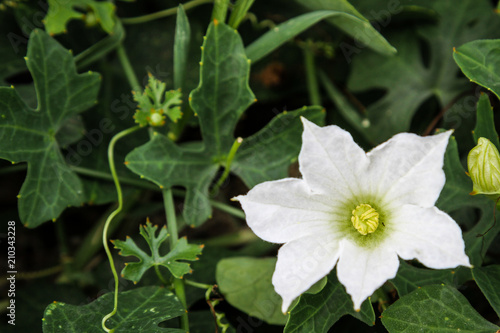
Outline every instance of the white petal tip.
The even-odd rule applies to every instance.
[[[230,201],[239,202],[241,202],[241,199],[246,196],[242,195],[239,195],[239,196],[234,197],[230,199]]]
[[[306,128],[312,125],[317,126],[312,122],[310,121],[306,118],[302,116],[300,118],[304,126],[304,128]]]

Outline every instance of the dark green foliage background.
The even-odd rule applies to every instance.
[[[499,146],[496,126],[500,101],[500,16],[497,1],[397,0],[256,0],[250,9],[252,20],[244,19],[237,31],[224,23],[211,21],[212,4],[207,2],[186,10],[177,23],[175,15],[139,24],[128,24],[126,19],[177,7],[179,1],[148,1],[105,3],[92,0],[69,0],[58,14],[54,1],[0,1],[0,233],[6,234],[8,221],[16,221],[16,328],[0,321],[1,332],[41,332],[55,332],[69,320],[76,323],[62,332],[100,332],[100,318],[111,310],[112,276],[100,242],[103,223],[117,201],[115,188],[109,176],[107,146],[113,135],[134,125],[133,116],[136,108],[129,81],[115,49],[122,45],[141,86],[147,84],[148,72],[167,84],[167,90],[182,88],[184,119],[164,127],[139,131],[119,142],[114,155],[124,190],[125,206],[111,227],[112,239],[132,238],[117,243],[119,248],[150,249],[137,230],[149,217],[153,224],[165,225],[165,214],[160,189],[175,186],[175,206],[183,248],[189,249],[180,259],[194,259],[200,252],[199,244],[206,244],[199,261],[189,262],[194,273],[185,275],[187,279],[221,287],[210,295],[221,302],[214,309],[226,315],[221,321],[229,325],[228,332],[242,331],[269,332],[440,332],[459,329],[463,332],[494,332],[500,328],[500,223],[494,224],[495,204],[491,198],[469,195],[473,185],[465,173],[467,153],[482,136]],[[427,136],[439,128],[455,130],[445,155],[446,184],[436,205],[455,219],[461,228],[473,269],[430,270],[415,262],[401,262],[397,277],[389,281],[355,313],[349,296],[332,272],[318,289],[302,296],[287,318],[278,312],[280,298],[269,283],[278,246],[260,241],[248,229],[237,204],[229,199],[264,181],[299,175],[296,162],[301,143],[301,115],[320,125],[336,124],[350,131],[357,143],[367,150],[404,130]],[[147,332],[181,332],[176,318],[183,313],[182,304],[162,284],[149,267],[141,267],[137,286],[125,278],[119,280],[123,307],[113,323],[127,326],[128,314]],[[193,332],[213,332],[216,325],[202,289],[187,287],[187,299]],[[240,136],[244,139],[230,166],[231,175],[216,192],[213,187],[225,166],[233,141]],[[8,299],[3,254],[0,273],[1,302]],[[133,260],[114,253],[118,272]],[[55,271],[36,279],[28,272],[40,273],[51,266]],[[169,251],[161,240],[154,250],[165,255]],[[88,8],[98,11],[99,22],[92,23]],[[263,301],[273,301],[271,312],[263,313]],[[183,263],[178,276],[190,271],[187,263]],[[0,237],[2,253],[7,253],[7,243]],[[168,275],[170,262],[159,269]],[[51,5],[49,21],[41,22]],[[307,51],[314,56],[314,66],[307,59]],[[317,88],[309,78],[316,76]]]

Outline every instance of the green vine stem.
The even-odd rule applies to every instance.
[[[82,175],[104,180],[113,181],[113,176],[109,173],[90,169],[76,166],[70,166],[70,168],[77,173]],[[159,187],[147,181],[132,178],[128,177],[120,176],[119,179],[120,183],[137,187],[145,189],[159,191]]]
[[[173,15],[177,14],[177,6],[172,8],[171,8],[160,11],[150,14],[137,17],[129,18],[122,18],[121,21],[124,24],[137,24],[146,23],[158,19],[167,17]],[[189,10],[190,9],[198,6],[204,4],[212,3],[214,0],[194,0],[189,2],[182,4],[185,10]]]
[[[212,290],[213,286],[213,285],[206,284],[193,281],[185,279],[184,281],[186,285],[188,285],[201,289],[205,290],[209,289]]]
[[[229,5],[229,0],[215,0],[213,9],[212,14],[212,20],[216,20],[224,23],[226,19],[228,7]]]
[[[222,175],[217,182],[212,190],[213,193],[217,193],[219,189],[230,174],[230,168],[233,160],[237,152],[243,141],[242,137],[238,137],[234,142],[226,159],[226,162],[223,174]]]
[[[74,57],[74,59],[79,69],[85,68],[91,64],[105,56],[107,54],[115,49],[122,43],[125,36],[124,28],[120,22],[116,22],[113,33],[104,38],[98,42],[94,44]]]
[[[117,205],[113,205],[99,218],[97,223],[93,227],[87,234],[76,253],[74,255],[72,265],[73,271],[80,271],[94,258],[96,253],[101,249],[102,244],[101,237],[107,218],[111,213],[112,211],[116,209]],[[140,195],[140,191],[124,198],[122,211],[114,217],[113,222],[109,227],[108,234],[112,234],[119,226],[124,219],[126,215],[134,206]]]
[[[120,62],[123,68],[125,74],[133,91],[141,91],[141,85],[140,85],[134,72],[131,64],[125,51],[123,44],[121,44],[117,49],[117,54]]]
[[[316,71],[314,59],[313,43],[310,39],[302,46],[304,57],[305,66],[306,72],[306,76],[307,86],[309,95],[310,105],[321,105],[321,99],[319,91],[318,82],[316,74]]]
[[[165,209],[166,213],[167,225],[168,232],[170,236],[170,249],[173,250],[178,241],[178,234],[176,216],[173,198],[173,194],[171,189],[164,189],[162,192],[163,196]],[[189,319],[187,313],[187,305],[183,280],[176,278],[174,280],[174,286],[175,292],[177,296],[183,305],[186,311],[181,317],[181,328],[189,331]]]
[[[225,212],[235,217],[245,220],[245,213],[240,209],[231,206],[221,202],[213,200],[210,200],[210,202],[213,207]],[[173,193],[176,194],[176,192]]]
[[[103,245],[109,261],[114,278],[115,287],[114,296],[114,310],[102,318],[102,327],[106,332],[110,332],[113,330],[108,329],[105,324],[107,320],[116,314],[118,307],[118,293],[119,281],[114,262],[107,240],[108,230],[113,218],[120,213],[123,207],[123,197],[120,183],[116,171],[114,160],[114,146],[118,140],[134,132],[141,128],[140,126],[136,126],[124,130],[116,134],[111,140],[108,147],[108,160],[111,173],[116,187],[118,199],[118,206],[108,217],[103,228],[102,239]]]
[[[164,277],[162,273],[161,273],[158,265],[156,265],[154,266],[155,272],[157,275],[159,279],[162,283],[162,284],[166,286],[166,285],[170,284],[169,283]]]
[[[237,0],[235,4],[232,12],[229,19],[228,23],[232,28],[237,29],[238,27],[245,17],[248,11],[252,5],[255,0]]]
[[[251,23],[254,29],[258,30],[262,29],[267,28],[270,30],[275,28],[277,24],[273,21],[268,19],[265,19],[261,21],[259,21],[257,17],[254,13],[248,11],[242,21],[246,20],[248,19]]]

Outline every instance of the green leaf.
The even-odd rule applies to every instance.
[[[427,332],[431,333],[454,332],[487,333],[493,333],[500,328],[486,320],[477,313],[464,296],[454,288],[443,285],[432,285],[430,286],[422,287],[403,297],[390,306],[382,315],[382,323],[390,333],[395,332]]]
[[[472,81],[482,86],[491,91],[500,99],[500,39],[495,40],[478,40],[467,43],[454,50],[453,57],[456,62],[466,76]]]
[[[33,77],[38,99],[38,106],[36,110],[30,108],[21,99],[15,89],[0,87],[0,157],[16,163],[26,161],[28,165],[28,173],[19,194],[19,215],[27,227],[35,227],[48,220],[57,218],[66,207],[72,205],[80,205],[83,200],[83,192],[81,182],[73,171],[69,169],[59,150],[59,144],[56,139],[57,134],[70,118],[95,104],[100,81],[98,73],[77,74],[72,55],[43,31],[33,30],[28,47],[27,65]]]
[[[188,244],[185,237],[179,239],[174,248],[164,256],[160,256],[160,248],[169,236],[165,225],[156,236],[158,225],[153,226],[149,221],[144,225],[140,225],[140,233],[146,241],[150,249],[151,255],[145,252],[129,237],[124,241],[116,240],[113,242],[116,248],[121,250],[120,255],[125,256],[134,256],[138,258],[139,262],[127,262],[121,273],[122,277],[137,283],[142,277],[145,272],[152,267],[159,266],[164,266],[177,278],[182,278],[183,275],[191,272],[190,265],[179,260],[187,260],[191,261],[198,260],[197,256],[201,254],[202,250],[202,246],[198,245]]]
[[[418,5],[430,7],[440,16],[437,24],[428,24],[406,29],[399,29],[393,33],[387,33],[388,40],[397,48],[398,54],[393,57],[387,57],[365,50],[357,55],[352,62],[352,71],[348,81],[348,88],[354,92],[359,93],[381,88],[386,92],[381,98],[368,106],[366,110],[370,124],[362,133],[374,144],[387,140],[396,133],[408,131],[413,117],[421,105],[432,97],[436,98],[442,107],[446,106],[462,93],[471,87],[468,80],[456,78],[457,68],[452,56],[453,47],[472,40],[496,35],[500,27],[500,17],[493,13],[490,2],[486,0],[453,2],[441,1],[421,1]],[[427,44],[429,49],[429,65],[424,64],[421,54],[422,43]]]
[[[184,204],[183,215],[188,225],[199,226],[211,215],[210,195],[209,188],[219,168],[226,165],[227,157],[235,140],[233,134],[237,122],[244,111],[255,99],[248,85],[249,73],[249,63],[246,57],[241,39],[236,31],[222,23],[211,23],[203,46],[200,85],[190,94],[191,106],[199,118],[203,142],[184,146],[177,145],[163,135],[155,133],[150,141],[144,145],[133,150],[126,158],[127,168],[161,187],[184,186],[187,192]],[[236,154],[233,171],[242,177],[247,184],[253,184],[257,181],[282,178],[290,164],[296,157],[300,148],[300,134],[302,130],[299,119],[300,115],[319,121],[321,112],[318,107],[288,113],[279,117],[258,133],[245,140]],[[264,160],[250,160],[257,149]],[[284,144],[281,148],[277,150],[277,144]],[[258,149],[251,148],[254,144]],[[248,163],[248,167],[241,163]]]
[[[474,139],[476,144],[480,137],[484,137],[488,139],[500,150],[500,144],[498,134],[496,131],[495,126],[493,112],[488,96],[482,93],[477,104],[476,123],[473,133]]]
[[[367,33],[370,37],[365,39],[369,45],[386,54],[394,54],[396,51],[370,24],[366,19],[358,17],[346,12],[326,10],[320,10],[304,14],[289,20],[277,26],[256,40],[246,48],[246,52],[249,59],[254,63],[261,59],[283,44],[290,39],[294,37],[320,21],[328,18],[335,25],[342,28],[347,32],[352,33],[353,29],[361,30]]]
[[[282,299],[275,291],[271,281],[276,263],[276,258],[265,258],[235,257],[221,260],[217,265],[216,272],[216,278],[219,289],[226,299],[230,304],[253,317],[259,318],[270,324],[285,325],[287,318],[281,311]]]
[[[334,1],[326,0],[294,0],[298,3],[308,9],[317,11],[322,10],[336,11],[343,12],[350,15],[345,17],[343,16],[330,18],[325,21],[340,29],[345,33],[357,40],[358,47],[362,43],[378,53],[388,55],[393,55],[398,51],[379,33],[378,29],[376,29],[370,24],[366,24],[368,21],[351,3],[346,0],[338,0]],[[383,5],[388,6],[386,0]],[[353,16],[358,20],[354,20],[350,16]]]
[[[454,277],[455,271],[450,269],[446,270],[434,270],[415,267],[406,263],[405,261],[401,260],[399,268],[396,277],[390,281],[396,288],[400,297],[404,296],[417,289],[423,286],[434,284],[441,284],[452,285],[454,281]]]
[[[477,195],[472,197],[469,193],[472,191],[472,182],[465,172],[460,161],[457,144],[455,139],[451,136],[444,158],[444,168],[446,179],[446,183],[435,206],[448,213],[452,213],[465,207],[472,208],[478,208],[481,213],[479,221],[470,229],[464,233],[464,239],[466,247],[466,252],[469,257],[472,265],[478,266],[482,263],[484,255],[497,234],[500,232],[500,227],[498,224],[490,230],[489,230],[493,223],[493,214],[495,207],[495,203],[484,196]],[[479,237],[477,235],[485,235]]]
[[[177,16],[175,32],[174,49],[173,69],[174,83],[174,89],[179,89],[183,88],[188,57],[189,46],[191,37],[191,30],[190,25],[183,6],[179,4],[177,12]]]
[[[368,299],[362,304],[360,312],[355,312],[351,298],[346,292],[344,286],[338,281],[335,270],[328,275],[328,282],[321,292],[313,295],[309,294],[302,295],[298,303],[292,310],[284,331],[286,333],[307,333],[311,332],[320,333],[325,333],[343,316],[348,314],[358,319],[371,326],[375,324],[375,315],[371,304]]]
[[[255,97],[249,87],[248,82],[250,67],[250,63],[245,55],[241,39],[237,32],[223,23],[210,24],[203,47],[202,57],[200,67],[200,85],[190,93],[190,104],[195,113],[200,117],[200,126],[206,151],[212,155],[218,160],[223,160],[233,143],[233,131],[238,120],[247,107],[255,101]]]
[[[106,322],[107,328],[113,328],[115,332],[126,333],[140,332],[145,333],[156,333],[163,332],[175,333],[185,332],[184,330],[158,327],[159,323],[179,316],[185,313],[184,307],[174,294],[164,288],[150,286],[119,293],[119,305],[117,314]],[[107,293],[93,302],[86,305],[78,306],[55,302],[46,307],[43,320],[43,333],[49,333],[99,333],[103,332],[101,324],[102,318],[113,309],[113,293]]]
[[[288,112],[284,112],[278,115],[260,131],[244,140],[236,155],[232,165],[232,171],[240,177],[245,183],[250,188],[260,183],[265,181],[284,178],[288,176],[288,171],[290,164],[297,161],[297,156],[300,150],[302,140],[300,134],[304,128],[299,117],[305,117],[314,123],[321,124],[323,121],[325,113],[321,107],[313,106],[311,107],[304,107],[296,111]]]
[[[89,25],[93,25],[97,23],[101,26],[103,30],[110,34],[112,33],[115,23],[115,17],[114,13],[115,9],[115,5],[111,2],[106,1],[84,0],[48,0],[49,8],[46,17],[44,18],[44,22],[47,32],[52,35],[66,32],[66,26],[68,22],[74,19],[83,20]],[[83,10],[86,14],[82,14]]]
[[[56,139],[59,144],[61,148],[66,149],[70,145],[75,143],[79,141],[85,132],[85,128],[80,115],[76,115],[72,117],[67,119],[66,120],[59,130],[56,135]]]
[[[491,266],[474,268],[472,271],[473,276],[477,284],[499,317],[500,317],[500,265],[493,265]]]

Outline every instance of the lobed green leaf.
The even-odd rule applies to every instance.
[[[436,98],[442,107],[454,102],[457,97],[472,86],[467,80],[456,77],[457,68],[452,56],[454,46],[479,38],[487,38],[496,34],[500,26],[500,17],[494,14],[490,2],[486,0],[453,2],[439,1],[422,1],[418,3],[436,12],[438,16],[438,23],[418,26],[414,29],[403,29],[386,35],[388,39],[397,49],[399,53],[391,58],[365,50],[354,49],[351,55],[356,54],[352,62],[352,71],[347,83],[349,90],[358,93],[382,89],[385,94],[367,107],[366,111],[370,125],[362,133],[373,143],[383,142],[398,132],[405,132],[409,130],[413,118],[420,106],[431,98]],[[426,64],[422,56],[422,41],[429,46],[429,55]],[[422,116],[430,117],[423,110]],[[476,24],[467,24],[472,21]]]
[[[191,261],[198,260],[197,256],[201,254],[203,246],[188,244],[185,237],[178,240],[173,249],[164,256],[160,255],[160,248],[167,239],[169,235],[165,226],[161,228],[157,236],[156,234],[158,226],[153,226],[149,221],[144,225],[140,225],[140,233],[146,241],[150,249],[151,254],[145,253],[129,236],[125,241],[117,240],[113,241],[115,248],[122,250],[118,253],[123,256],[134,256],[138,258],[139,262],[127,262],[121,273],[122,277],[137,283],[148,269],[157,266],[164,266],[171,272],[174,277],[181,278],[186,274],[192,272],[189,264],[179,260],[186,260]]]
[[[106,1],[84,0],[48,0],[49,8],[46,17],[44,18],[44,22],[47,32],[52,35],[66,32],[66,27],[69,21],[74,19],[85,20],[87,24],[99,24],[103,30],[110,34],[112,33],[115,23],[115,6],[113,3]],[[82,14],[83,10],[86,14]]]
[[[72,54],[41,30],[34,30],[29,40],[26,62],[33,78],[37,96],[38,106],[36,110],[30,108],[22,101],[15,88],[0,87],[0,157],[15,163],[28,162],[28,173],[19,194],[19,212],[22,222],[29,227],[35,227],[48,220],[55,220],[66,207],[81,204],[84,199],[82,186],[78,177],[68,166],[60,151],[60,145],[56,138],[60,130],[65,128],[69,119],[95,104],[99,87],[100,79],[98,73],[77,74]],[[68,142],[64,139],[63,144]]]

